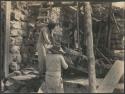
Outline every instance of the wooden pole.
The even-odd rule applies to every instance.
[[[84,14],[85,12],[84,17],[84,29],[86,33],[85,32],[86,36],[86,41],[87,45],[86,43],[87,49],[87,53],[89,65],[89,69],[88,67],[89,71],[89,87],[90,93],[96,93],[96,80],[95,65],[95,58],[93,48],[93,40],[92,25],[92,20],[91,13],[92,11],[91,6],[89,2],[85,2],[84,5]]]
[[[10,20],[11,6],[11,1],[6,1],[5,12],[5,21],[6,19],[5,24],[5,49],[4,53],[5,51],[4,58],[4,68],[5,76],[6,78],[9,72],[9,68],[8,66],[9,60],[9,45],[10,31]]]
[[[111,15],[112,11],[111,13],[112,9],[112,3],[109,3],[109,9],[108,22],[108,36],[107,34],[108,38],[107,43],[108,49],[112,48],[110,47],[111,45],[111,34],[112,32],[111,27],[112,29],[111,22]]]
[[[77,36],[78,40],[77,38],[78,42],[78,50],[80,47],[80,40],[79,37],[80,39],[79,34],[80,30],[79,29],[79,9],[80,11],[79,6],[79,2],[77,2]]]
[[[0,10],[1,16],[0,14],[1,19],[0,17],[1,21],[0,24],[1,28],[0,39],[0,50],[1,48],[0,53],[0,64],[1,64],[0,68],[0,72],[1,74],[0,78],[2,81],[3,77],[4,73],[3,74],[4,70],[4,66],[3,68],[4,64],[4,57],[3,59],[4,53],[4,44],[3,46],[4,42],[4,32],[5,34],[4,30],[5,32],[4,25],[5,21],[4,23],[5,19],[5,16],[4,9],[1,5],[1,12]],[[0,2],[0,3],[2,6],[2,2]],[[2,82],[1,83],[2,85]]]
[[[53,3],[48,3],[47,6],[51,6],[50,5],[53,7],[61,7],[72,6],[76,6],[76,2],[75,4],[76,0],[70,0],[66,0],[65,4],[63,1],[64,0],[60,0],[59,3],[56,3],[53,2],[54,0],[49,0],[47,0],[51,2],[52,1],[52,2]],[[81,3],[82,2],[87,2],[85,1],[95,3],[96,2],[100,3],[101,2],[120,2],[125,0],[77,0],[78,1]],[[36,7],[40,6],[40,3],[38,3],[32,4],[34,3],[30,4],[27,6],[32,7]],[[56,0],[54,1],[56,2],[57,1],[59,0]],[[66,2],[69,1],[71,2]],[[61,4],[61,2],[62,2],[62,3]]]

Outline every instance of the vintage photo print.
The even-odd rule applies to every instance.
[[[59,0],[35,0],[29,1],[13,0],[7,1],[3,0],[5,1],[1,1],[0,16],[0,24],[1,28],[0,37],[0,64],[1,69],[0,73],[1,77],[1,93],[41,93],[124,93],[124,60],[125,26],[125,4],[124,0]]]

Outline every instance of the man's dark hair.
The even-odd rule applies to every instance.
[[[51,21],[48,23],[48,28],[50,31],[55,28],[56,25],[57,24]]]

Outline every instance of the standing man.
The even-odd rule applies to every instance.
[[[47,47],[48,49],[49,44],[51,44],[49,37],[48,28],[46,24],[41,24],[43,25],[38,28],[38,29],[40,33],[39,32],[39,36],[37,44],[38,58],[39,64],[39,68],[40,76],[42,76],[44,72],[44,67],[43,66],[45,62],[46,53]]]
[[[52,34],[53,45],[56,45],[61,46],[62,36],[62,29],[59,24],[58,22],[52,31],[51,36]]]
[[[54,46],[52,48],[48,50],[48,52],[46,56],[46,73],[45,77],[46,91],[48,93],[64,93],[63,83],[61,75],[61,67],[65,69],[69,68],[68,67],[67,63],[65,62],[64,58],[61,54],[65,53],[64,52],[61,48],[62,47]]]

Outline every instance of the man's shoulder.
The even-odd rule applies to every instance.
[[[63,58],[63,55],[59,54],[57,54],[58,58]]]
[[[55,56],[64,57],[60,54],[53,54],[49,53],[46,55],[51,56]]]
[[[62,58],[64,56],[60,54],[47,54],[50,56],[59,57],[57,58]]]

